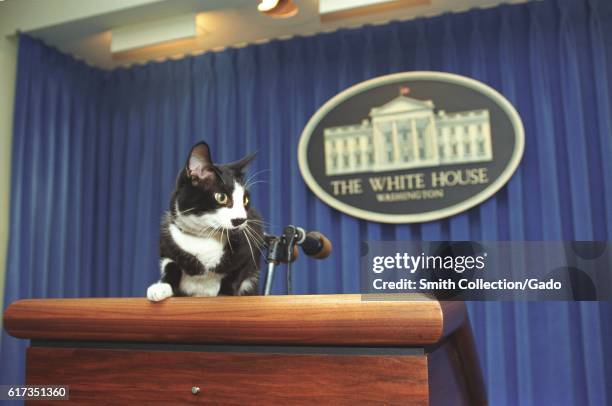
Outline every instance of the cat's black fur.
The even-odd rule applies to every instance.
[[[260,253],[258,247],[263,240],[263,235],[261,218],[249,201],[244,205],[245,200],[239,202],[233,201],[236,188],[245,187],[243,196],[250,197],[245,182],[245,169],[255,155],[250,155],[238,161],[223,165],[214,165],[208,145],[202,142],[193,147],[185,166],[180,172],[176,181],[176,186],[171,198],[169,210],[162,220],[160,240],[161,274],[160,283],[150,286],[147,296],[152,300],[161,300],[170,294],[155,295],[154,289],[161,289],[164,283],[171,285],[173,296],[191,295],[180,287],[182,278],[188,278],[192,287],[202,277],[202,283],[208,283],[204,278],[214,272],[213,279],[222,278],[218,295],[250,295],[257,294],[258,288]],[[218,263],[212,268],[207,261],[207,252],[187,252],[183,247],[189,246],[179,241],[202,241],[208,237],[223,244],[223,253]],[[227,204],[220,204],[216,199],[214,194],[224,194],[229,198]],[[230,218],[239,212],[246,213],[246,223],[234,226],[245,218]],[[212,229],[218,225],[219,229],[215,233]],[[176,239],[172,236],[180,235],[181,239]],[[233,205],[242,205],[243,210]],[[225,222],[225,227],[216,222]],[[197,243],[188,247],[198,247]]]

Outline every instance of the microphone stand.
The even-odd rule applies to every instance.
[[[282,236],[266,236],[268,250],[266,260],[268,263],[268,271],[266,277],[264,295],[270,295],[271,293],[273,280],[276,267],[279,263],[283,262],[287,263],[287,294],[291,294],[291,263],[294,259],[294,250],[296,245],[297,229],[295,226],[290,225],[285,228]]]
[[[264,294],[267,296],[271,294],[272,286],[272,281],[273,283],[275,269],[281,258],[281,240],[279,237],[269,236],[268,241],[268,250],[266,260],[268,263],[268,271],[266,277],[265,287]]]
[[[268,296],[269,295],[271,294],[272,284],[273,279],[275,270],[277,263],[270,261],[268,264],[268,270],[266,278],[264,295]]]
[[[287,265],[286,281],[287,285],[287,293],[288,295],[292,294],[292,263],[295,258],[293,258],[293,254],[296,244],[297,228],[292,225],[288,225],[284,230],[283,237],[286,245]]]

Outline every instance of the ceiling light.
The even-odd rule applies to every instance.
[[[154,21],[147,22],[125,27],[116,28],[112,30],[111,49],[111,53],[115,54],[132,50],[190,38],[195,38],[198,33],[195,14],[187,14]]]
[[[298,13],[299,9],[297,5],[291,0],[261,0],[257,7],[258,11],[267,16],[275,18],[288,18],[294,16]]]
[[[417,6],[430,5],[432,0],[319,0],[319,13],[322,21],[331,21],[346,18],[362,17],[369,14],[394,10]]]

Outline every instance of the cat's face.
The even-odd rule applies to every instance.
[[[176,189],[173,196],[172,209],[174,215],[181,225],[196,234],[205,234],[214,230],[222,231],[242,229],[247,226],[248,209],[250,205],[249,194],[245,187],[245,169],[255,155],[247,156],[238,161],[223,165],[215,165],[212,160],[209,147],[206,143],[202,142],[195,145],[192,149],[184,169],[179,175]]]

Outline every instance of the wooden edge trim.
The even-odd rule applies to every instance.
[[[465,309],[462,302],[439,302],[433,297],[415,296],[409,301],[405,295],[402,300],[368,300],[361,295],[342,294],[338,295],[254,296],[246,297],[172,298],[160,303],[152,303],[143,298],[53,299],[34,299],[15,301],[4,312],[4,327],[13,337],[44,340],[107,341],[177,343],[300,345],[397,346],[423,346],[436,344],[458,328],[465,318]]]

